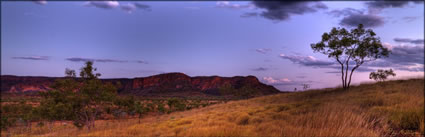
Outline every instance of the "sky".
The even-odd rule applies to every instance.
[[[64,76],[65,67],[78,71],[88,60],[94,61],[94,65],[102,75],[101,78],[135,78],[171,72],[181,72],[191,76],[210,76],[214,75],[229,77],[254,75],[263,83],[272,85],[281,90],[292,91],[296,88],[302,89],[302,84],[309,84],[311,89],[341,86],[340,73],[335,60],[312,50],[310,44],[319,42],[323,33],[328,32],[334,27],[352,29],[360,23],[377,34],[384,46],[393,52],[388,58],[383,58],[363,64],[353,75],[353,84],[370,82],[369,73],[378,69],[393,69],[397,75],[390,79],[398,79],[424,76],[424,3],[408,1],[395,2],[381,1],[325,1],[305,2],[209,1],[205,2],[191,1],[160,2],[148,1],[71,1],[1,1],[1,75],[36,76]]]

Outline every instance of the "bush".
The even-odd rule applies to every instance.
[[[163,103],[158,103],[157,106],[158,112],[163,113],[167,112],[166,111],[166,110]]]
[[[174,98],[170,98],[172,99],[168,99],[167,104],[169,106],[170,110],[169,112],[178,111],[182,111],[186,110],[186,105],[184,101],[180,99]]]

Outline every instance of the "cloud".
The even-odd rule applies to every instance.
[[[287,78],[277,79],[270,77],[263,77],[263,80],[267,82],[266,83],[274,85],[272,84],[280,84],[292,82],[292,81]]]
[[[254,71],[267,71],[268,69],[269,68],[260,67],[259,68],[251,69]]]
[[[237,9],[252,8],[254,8],[254,5],[250,4],[243,5],[237,4],[231,4],[230,2],[226,1],[220,1],[216,2],[216,7],[221,8]]]
[[[400,8],[404,7],[408,5],[409,1],[374,1],[370,2],[366,2],[365,4],[366,4],[368,8],[370,13],[378,13],[382,11],[383,9],[388,8]]]
[[[135,63],[148,64],[148,63],[147,61],[139,60],[138,60],[134,62],[137,62]]]
[[[384,17],[378,16],[380,15],[369,13],[371,12],[367,13],[363,10],[361,10],[350,8],[344,8],[346,9],[338,10],[333,10],[329,12],[327,12],[327,14],[337,18],[342,17],[343,17],[340,21],[339,25],[350,27],[357,27],[359,23],[360,24],[363,24],[365,28],[366,27],[377,27],[382,26],[385,22]]]
[[[291,55],[288,55],[280,54],[279,58],[280,57],[284,59],[287,59],[296,64],[300,64],[300,65],[309,67],[318,68],[327,68],[334,69],[338,71],[341,69],[341,66],[335,62],[320,60],[319,60],[312,56]],[[361,72],[370,72],[376,70],[374,69],[373,69],[368,66],[363,65],[358,68],[354,71]],[[354,62],[349,62],[350,66],[349,65],[349,70],[351,70],[354,65]],[[325,72],[328,73],[332,73],[335,71],[330,71],[332,72]]]
[[[127,4],[119,6],[121,7],[121,9],[130,14],[134,11],[135,11],[137,7],[136,8],[135,4],[129,3]]]
[[[339,24],[343,26],[352,27],[356,27],[360,24],[363,24],[365,28],[366,27],[377,27],[382,26],[385,22],[384,23],[384,18],[380,16],[372,14],[353,13],[352,13],[342,19]]]
[[[389,57],[389,58],[385,59],[389,61],[392,63],[407,65],[418,64],[424,64],[424,46],[394,46]]]
[[[124,60],[108,59],[99,59],[85,58],[77,57],[74,57],[70,58],[66,58],[66,60],[74,62],[84,62],[89,61],[105,63],[127,63],[131,62],[144,64],[148,64],[148,62],[146,61],[140,60],[132,61]]]
[[[134,3],[135,6],[139,9],[141,9],[147,11],[151,11],[151,6],[145,4],[139,3]]]
[[[344,8],[346,9],[338,10],[333,10],[329,12],[326,12],[326,13],[335,17],[339,17],[348,16],[354,14],[364,14],[364,11],[351,8]]]
[[[253,1],[253,4],[258,8],[266,10],[262,12],[261,13],[260,15],[267,19],[273,20],[276,21],[281,21],[289,19],[290,16],[295,15],[302,15],[308,13],[312,13],[322,9],[327,9],[327,6],[320,2],[300,2],[290,1],[292,2],[284,1]]]
[[[245,13],[239,16],[245,18],[250,17],[254,17],[258,16],[258,13],[254,12],[247,12],[249,13]]]
[[[41,5],[46,5],[47,3],[47,1],[45,0],[33,0],[34,3]]]
[[[269,84],[275,86],[293,85],[303,86],[301,85],[303,84],[307,84],[312,83],[314,82],[310,80],[306,81],[294,81],[287,78],[275,79],[277,78],[269,77],[263,77],[263,81],[267,84]]]
[[[405,6],[410,2],[408,1],[371,1],[373,2],[368,2],[365,4],[369,7],[367,8],[377,8],[381,9],[386,8],[400,8]]]
[[[418,19],[420,17],[418,16],[405,16],[407,17],[403,17],[402,20],[405,20],[407,22],[411,22]]]
[[[16,59],[29,60],[49,60],[49,57],[47,56],[22,56],[18,57],[12,57],[12,59]]]
[[[291,62],[305,66],[320,67],[328,67],[335,64],[334,62],[319,60],[312,56],[306,56],[294,55],[290,55],[280,54],[279,57],[290,60]]]
[[[417,40],[406,38],[394,38],[395,43],[396,42],[405,43],[420,44],[424,44],[424,39],[415,39]]]
[[[73,57],[71,58],[67,58],[66,60],[74,62],[84,62],[88,61],[101,62],[105,63],[108,62],[120,62],[118,63],[129,62],[127,61],[118,60],[108,59],[95,59],[85,58]]]
[[[272,51],[272,49],[266,48],[259,48],[261,49],[256,49],[256,51],[260,53],[265,54],[268,52]]]
[[[389,8],[402,8],[407,7],[410,2],[413,2],[411,1],[399,1],[383,0],[379,0],[381,1],[376,1],[366,2],[365,4],[367,5],[369,12],[370,13],[374,14],[379,13],[384,9]],[[414,4],[421,4],[424,2],[422,1],[413,1]]]
[[[372,67],[390,68],[389,67],[399,70],[412,71],[423,71],[424,65],[424,46],[411,46],[403,45],[401,46],[391,46],[392,48],[391,53],[388,58],[382,58],[372,62],[365,63],[365,66]]]
[[[90,1],[85,5],[88,6],[94,6],[98,8],[109,9],[115,8],[119,6],[120,5],[119,2],[115,1]]]
[[[357,72],[370,72],[374,71],[378,68],[393,68],[397,70],[411,71],[415,72],[422,71],[423,73],[424,67],[424,45],[411,46],[407,45],[393,46],[388,43],[383,43],[384,46],[391,50],[391,54],[386,58],[381,58],[377,60],[365,63],[355,70]],[[292,55],[288,55],[280,54],[281,59],[287,59],[296,64],[300,64],[300,65],[309,67],[318,68],[330,68],[336,71],[329,71],[325,73],[340,73],[340,69],[341,69],[340,65],[334,62],[319,60],[311,56]],[[350,63],[349,71],[354,67],[354,62],[350,60],[349,65]]]

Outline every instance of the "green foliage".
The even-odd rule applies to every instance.
[[[166,110],[163,103],[158,103],[157,106],[158,112],[163,113],[167,112],[166,111]]]
[[[169,106],[170,110],[169,112],[178,111],[182,111],[186,110],[186,105],[184,101],[185,100],[174,98],[169,99],[167,101],[167,105]]]
[[[344,88],[349,88],[351,82],[351,78],[354,71],[361,65],[366,62],[375,60],[382,57],[388,57],[390,51],[382,45],[380,39],[373,30],[369,29],[365,29],[362,24],[359,24],[358,27],[349,31],[344,28],[334,28],[328,33],[324,33],[320,42],[311,45],[311,47],[315,52],[319,52],[326,55],[330,58],[334,58],[341,66],[341,74],[342,84]],[[348,74],[349,67],[351,70],[350,74]],[[354,67],[348,66],[353,63]]]
[[[376,81],[381,81],[381,82],[386,80],[388,76],[396,76],[396,75],[393,71],[392,69],[386,70],[378,69],[377,72],[371,72],[369,76],[369,79],[372,79]]]
[[[40,119],[37,117],[39,117],[38,113],[36,113],[35,108],[23,101],[22,101],[17,104],[14,104],[2,105],[1,115],[3,119],[2,120],[2,129],[6,129],[11,126],[15,125],[17,121],[26,125],[30,125],[31,122]]]
[[[121,111],[128,112],[126,113],[133,115],[136,110],[136,101],[133,96],[129,96],[131,97],[119,97],[114,100],[114,105],[118,106],[118,107]]]
[[[93,72],[97,69],[92,67],[93,63],[88,61],[82,69],[81,67],[80,79],[75,79],[75,71],[73,70],[66,69],[65,72],[67,78],[58,80],[54,84],[51,90],[45,93],[41,92],[40,94],[43,98],[40,104],[39,111],[43,119],[51,121],[56,120],[73,120],[74,125],[80,128],[87,126],[89,129],[94,126],[94,122],[101,113],[105,111],[105,109],[112,105],[116,95],[116,88],[110,83],[103,84],[98,78],[101,74]]]

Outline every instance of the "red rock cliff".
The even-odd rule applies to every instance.
[[[272,86],[266,85],[260,82],[256,77],[252,76],[243,77],[241,76],[230,77],[208,76],[190,77],[182,73],[167,73],[152,76],[130,79],[101,79],[105,82],[120,83],[119,93],[124,94],[147,95],[151,96],[176,95],[180,95],[189,96],[195,94],[222,96],[231,96],[235,95],[250,96],[258,96],[279,93],[277,89]],[[36,92],[48,90],[50,85],[57,79],[61,78],[45,77],[26,77],[3,75],[5,76],[1,76],[1,92],[11,92],[15,93],[24,92]],[[244,94],[239,94],[239,92],[244,92]]]

